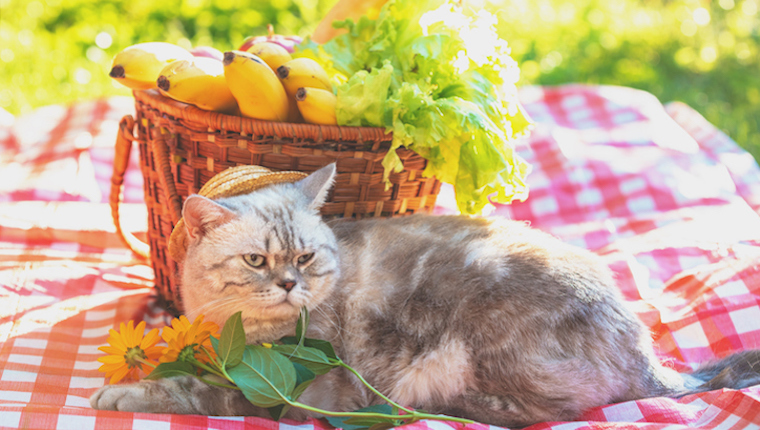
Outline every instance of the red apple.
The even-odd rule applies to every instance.
[[[206,57],[215,59],[219,61],[223,61],[223,57],[224,57],[223,53],[219,50],[215,48],[208,46],[196,46],[189,50],[192,55],[196,57]]]
[[[268,31],[268,35],[256,36],[250,36],[245,39],[239,49],[241,51],[247,51],[253,44],[261,42],[271,42],[279,45],[286,49],[290,53],[294,52],[294,47],[302,42],[302,38],[298,36],[287,36],[274,34],[273,26],[270,23],[267,27]]]

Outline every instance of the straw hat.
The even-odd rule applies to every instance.
[[[307,173],[295,171],[280,171],[274,172],[262,166],[244,165],[226,169],[212,177],[200,190],[197,194],[212,199],[216,199],[224,197],[231,197],[250,193],[258,189],[275,184],[296,182],[307,177]],[[180,262],[184,259],[187,247],[187,232],[182,218],[180,217],[171,234],[168,246],[169,253],[175,261]]]

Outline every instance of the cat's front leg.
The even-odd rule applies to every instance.
[[[236,390],[208,385],[191,376],[179,376],[152,381],[143,381],[132,384],[108,385],[103,387],[93,394],[90,399],[91,406],[95,409],[150,413],[195,414],[204,415],[231,415],[268,416],[266,411],[253,405],[243,396],[241,392]]]

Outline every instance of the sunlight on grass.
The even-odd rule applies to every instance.
[[[630,0],[468,0],[464,3],[475,8],[486,7],[499,17],[498,31],[510,44],[522,70],[522,83],[552,85],[572,82],[597,83],[630,86],[651,92],[664,102],[679,100],[691,105],[760,160],[760,140],[756,137],[760,127],[760,60],[757,41],[760,36],[760,0],[650,0],[645,2]],[[47,104],[69,102],[130,92],[107,77],[111,59],[122,48],[141,41],[168,41],[185,46],[210,45],[222,50],[236,48],[248,34],[265,34],[266,23],[273,23],[278,33],[307,35],[336,0],[251,0],[236,2],[229,0],[98,1],[86,0],[0,0],[0,107],[16,115]]]

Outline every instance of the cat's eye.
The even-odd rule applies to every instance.
[[[263,267],[266,263],[266,259],[264,256],[257,254],[250,254],[242,256],[247,264],[252,267],[257,268]]]
[[[298,257],[297,260],[298,264],[305,264],[311,260],[314,256],[314,253],[307,253],[309,254],[304,254]]]

